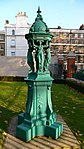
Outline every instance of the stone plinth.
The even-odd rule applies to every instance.
[[[28,100],[26,106],[26,112],[24,113],[19,114],[18,118],[18,122],[19,124],[16,129],[16,136],[21,139],[27,142],[34,138],[34,137],[41,136],[49,136],[53,138],[53,139],[57,139],[61,134],[63,131],[63,125],[59,122],[57,122],[56,117],[56,113],[53,112],[51,98],[51,90],[52,80],[54,80],[50,77],[50,73],[42,72],[44,73],[30,73],[30,74],[26,80],[28,87]]]

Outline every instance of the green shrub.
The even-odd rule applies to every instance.
[[[78,72],[73,74],[73,78],[77,78],[76,79],[84,81],[84,69],[82,70],[81,70]]]
[[[69,79],[65,80],[54,80],[53,83],[58,84],[67,84],[68,86],[73,88],[78,91],[82,93],[84,93],[84,84],[80,83],[77,82],[77,81]]]
[[[24,82],[24,78],[26,77],[14,76],[16,77],[12,76],[0,76],[0,81],[18,81],[16,82],[20,81],[18,82]]]
[[[84,84],[80,83],[76,82],[78,81],[72,80],[66,80],[66,84],[71,87],[75,89],[76,90],[77,90],[82,93],[84,93]]]

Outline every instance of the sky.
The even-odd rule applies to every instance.
[[[50,28],[57,28],[59,26],[63,27],[61,28],[74,29],[79,29],[80,25],[84,24],[84,0],[0,0],[0,30],[4,30],[5,20],[9,20],[10,25],[11,24],[15,24],[16,22],[15,16],[19,13],[17,12],[26,12],[26,13],[28,17],[28,23],[31,24],[34,22],[37,15],[37,10],[39,5],[42,12],[41,12],[44,22],[46,22],[47,26]]]

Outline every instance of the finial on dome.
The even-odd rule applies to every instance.
[[[38,10],[37,13],[40,14],[41,13],[40,8],[40,6],[38,6]]]

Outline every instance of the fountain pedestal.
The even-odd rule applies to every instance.
[[[41,136],[49,136],[53,138],[53,139],[57,139],[61,134],[63,130],[63,125],[56,120],[56,113],[53,112],[51,98],[51,87],[53,79],[51,78],[50,73],[48,70],[48,66],[49,68],[51,58],[50,53],[50,42],[52,38],[52,36],[49,32],[47,25],[43,22],[42,16],[40,14],[41,12],[39,8],[37,12],[38,13],[37,17],[30,29],[30,33],[25,36],[28,41],[29,45],[28,54],[28,63],[31,68],[31,70],[29,73],[27,78],[25,79],[28,86],[28,99],[26,105],[26,109],[25,113],[23,113],[19,114],[18,119],[18,124],[19,124],[16,129],[16,136],[21,139],[27,142],[34,138],[34,137]],[[35,60],[36,64],[36,73],[34,69],[35,68],[34,63],[34,62]],[[33,54],[34,52],[35,56],[35,59],[34,59]]]

